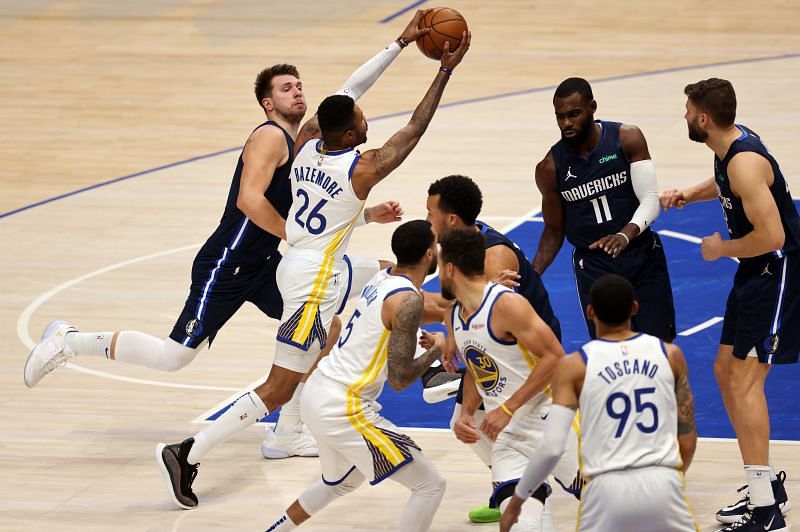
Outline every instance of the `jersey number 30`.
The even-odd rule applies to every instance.
[[[609,396],[606,405],[606,410],[609,416],[619,422],[614,438],[619,438],[623,433],[632,410],[632,403],[630,395],[620,392],[615,392]],[[655,432],[658,426],[658,411],[656,405],[651,402],[643,400],[643,396],[654,393],[655,389],[653,386],[648,388],[639,388],[634,390],[634,395],[635,409],[636,413],[643,413],[648,410],[652,412],[652,423],[648,425],[638,421],[635,425],[641,432],[649,434]],[[618,409],[621,404],[622,408]]]
[[[303,203],[298,210],[295,216],[295,220],[301,228],[303,228],[313,235],[318,235],[323,232],[327,224],[325,217],[319,212],[328,200],[322,200],[313,207],[304,221],[301,218],[304,213],[308,209],[310,200],[308,194],[302,189],[296,190],[296,196],[302,199]]]

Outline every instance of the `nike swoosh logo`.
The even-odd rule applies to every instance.
[[[768,531],[770,530],[775,518],[775,517],[774,513],[768,524],[764,525],[763,529],[766,531]]]
[[[543,420],[546,420],[549,415],[549,412],[543,416],[541,416],[542,421]]]

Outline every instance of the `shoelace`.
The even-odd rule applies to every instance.
[[[62,350],[59,354],[53,357],[45,364],[43,368],[45,374],[51,372],[58,367],[66,364],[69,358],[72,358],[72,355],[65,354]]]

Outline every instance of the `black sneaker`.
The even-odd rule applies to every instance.
[[[194,442],[194,438],[189,438],[178,444],[158,443],[156,456],[158,465],[173,501],[182,509],[193,509],[197,507],[198,500],[192,489],[192,484],[197,474],[198,464],[188,464],[187,457]]]
[[[735,503],[719,510],[716,515],[717,521],[727,524],[736,523],[741,520],[749,513],[752,508],[748,509],[749,503],[749,495],[747,491],[748,486],[744,485],[736,491],[740,492],[745,492],[745,496]],[[777,479],[771,482],[774,497],[777,504],[781,511],[782,515],[786,515],[790,511],[791,507],[784,485],[786,474],[783,470],[776,475]]]
[[[789,531],[777,503],[770,506],[752,508],[752,512],[748,512],[741,520],[722,529],[717,532],[772,532]]]
[[[426,403],[435,403],[443,401],[458,394],[457,393],[462,376],[460,373],[453,373],[447,372],[441,365],[429,368],[421,377],[423,387],[423,398]]]

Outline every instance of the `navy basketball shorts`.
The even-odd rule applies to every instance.
[[[756,355],[760,362],[772,364],[788,364],[797,362],[800,349],[800,267],[800,255],[795,254],[753,264],[741,263],[735,275],[733,287],[728,297],[720,343],[733,346],[733,356],[743,360],[749,355]]]
[[[615,273],[629,280],[634,286],[636,300],[639,302],[639,311],[632,319],[632,328],[636,331],[652,335],[669,342],[673,341],[676,336],[675,311],[671,285],[663,246],[658,234],[650,230],[634,239],[619,257],[613,259],[604,252],[587,252],[576,249],[573,255],[573,264],[581,307],[584,314],[590,301],[589,292],[592,285],[598,278],[609,273]],[[594,324],[586,318],[587,327],[591,337],[595,338]]]
[[[192,281],[189,294],[183,309],[170,334],[170,338],[188,347],[195,348],[199,346],[207,339],[211,342],[222,327],[238,310],[247,301],[254,304],[269,317],[280,320],[283,308],[283,302],[276,283],[275,272],[282,256],[277,250],[267,258],[258,258],[225,248],[217,255],[206,254],[202,252],[195,257],[192,268]]]

